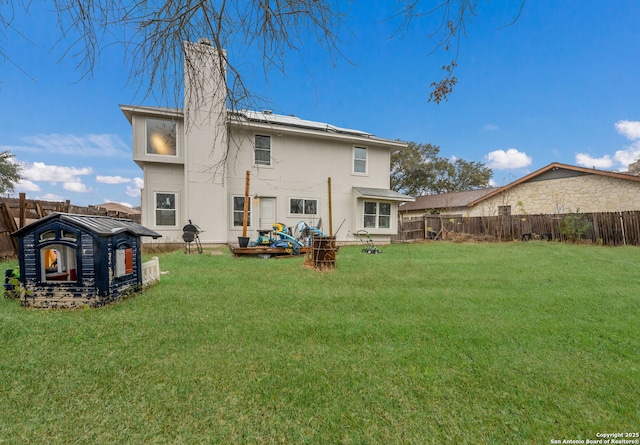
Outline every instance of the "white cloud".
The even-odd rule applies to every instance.
[[[493,124],[486,124],[481,128],[486,131],[496,131],[500,128],[497,125]]]
[[[21,192],[25,193],[30,192],[37,192],[41,191],[41,189],[38,185],[33,182],[29,180],[24,179],[15,184],[15,191],[17,192]]]
[[[576,164],[582,166],[590,168],[606,169],[610,169],[614,164],[614,160],[608,155],[599,158],[595,158],[585,153],[579,153],[575,155],[575,160]]]
[[[132,197],[137,198],[141,196],[141,191],[144,187],[144,182],[143,178],[135,177],[132,181],[134,185],[132,186],[127,186],[126,194]]]
[[[62,197],[62,196],[51,193],[49,193],[42,195],[35,198],[37,200],[57,202],[62,202],[66,201],[66,198]]]
[[[80,181],[76,181],[78,182],[67,182],[63,184],[63,189],[69,191],[80,193],[87,193],[92,191],[92,189],[88,187],[83,183]]]
[[[514,148],[511,148],[506,151],[502,150],[496,150],[491,152],[484,157],[488,161],[487,165],[489,168],[498,170],[505,169],[509,169],[522,168],[528,166],[532,163],[532,158],[527,155],[523,152],[521,152]]]
[[[144,188],[144,182],[143,178],[136,177],[132,179],[135,186],[136,187],[142,189]]]
[[[100,175],[96,176],[96,182],[100,183],[109,184],[118,184],[129,183],[133,181],[129,178],[124,178],[120,176],[103,176]]]
[[[129,186],[127,186],[126,189],[126,195],[130,196],[131,197],[136,198],[141,196],[141,192],[140,188]]]
[[[88,167],[79,168],[62,166],[48,165],[42,162],[35,162],[32,164],[25,165],[23,172],[24,180],[33,184],[38,181],[43,182],[47,182],[53,185],[61,183],[64,190],[82,193],[87,193],[93,190],[83,183],[81,176],[89,175],[93,172],[92,168]]]
[[[615,127],[618,132],[627,138],[631,140],[635,140],[640,139],[640,121],[635,121],[621,120],[615,123]]]
[[[625,171],[629,164],[633,163],[638,160],[640,160],[640,141],[637,141],[623,150],[618,150],[614,155],[614,159],[626,168],[622,169]]]
[[[608,154],[598,157],[593,157],[586,153],[579,153],[575,155],[575,162],[579,165],[590,168],[607,169],[616,169],[620,171],[626,171],[630,164],[640,159],[640,121],[620,120],[614,124],[616,131],[631,141],[630,145],[624,146],[623,149],[616,151],[613,156]]]
[[[27,136],[22,138],[29,146],[19,148],[24,151],[43,150],[50,153],[78,156],[117,157],[130,156],[130,151],[126,144],[116,135],[110,134],[91,134],[80,136],[69,134],[42,134],[34,136]]]
[[[27,179],[33,181],[45,181],[53,183],[62,182],[79,182],[79,176],[90,175],[93,171],[91,167],[86,167],[80,168],[49,165],[42,162],[35,162],[32,164],[26,165],[23,172],[23,176]]]

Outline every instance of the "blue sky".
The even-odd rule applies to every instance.
[[[430,82],[441,78],[441,66],[451,61],[451,52],[433,51],[436,41],[428,39],[428,20],[416,21],[407,32],[392,38],[399,22],[391,18],[396,2],[358,0],[344,3],[343,51],[349,60],[331,58],[310,41],[298,54],[287,57],[286,74],[271,72],[265,83],[261,62],[251,57],[253,52],[230,49],[229,58],[242,66],[248,83],[269,100],[268,107],[275,112],[367,131],[381,137],[439,145],[442,156],[486,163],[492,168],[494,185],[502,185],[554,162],[621,171],[640,156],[640,38],[637,24],[640,17],[640,3],[635,0],[597,1],[527,1],[517,23],[507,26],[518,12],[519,1],[481,0],[479,13],[461,41],[456,72],[458,83],[448,101],[438,104],[427,102]],[[0,150],[10,150],[25,167],[25,180],[15,189],[31,199],[68,200],[80,206],[111,201],[138,206],[142,172],[131,159],[131,127],[117,105],[122,104],[166,105],[137,99],[136,89],[127,83],[128,73],[121,47],[114,46],[104,49],[93,78],[81,79],[74,58],[61,58],[67,42],[58,42],[56,17],[37,1],[26,14],[18,7],[12,27],[0,33],[0,44],[8,58],[0,59]],[[0,6],[0,13],[7,14],[7,6]]]

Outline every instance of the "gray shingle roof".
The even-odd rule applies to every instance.
[[[412,201],[415,199],[410,196],[402,194],[393,190],[387,189],[375,188],[353,187],[353,190],[361,196],[365,198],[380,199],[385,199],[399,201]]]
[[[428,195],[417,197],[414,202],[408,203],[400,207],[399,211],[403,212],[408,211],[415,211],[432,209],[455,208],[466,207],[471,203],[499,189],[497,188],[488,188],[457,192],[432,195]]]
[[[11,236],[18,236],[33,229],[36,225],[40,225],[52,219],[59,219],[78,227],[83,228],[99,236],[111,236],[118,233],[127,232],[139,236],[148,236],[155,239],[162,236],[154,231],[132,221],[128,220],[103,216],[86,215],[62,213],[56,212],[38,220],[14,232]]]

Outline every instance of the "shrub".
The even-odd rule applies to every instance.
[[[588,221],[585,215],[579,212],[579,208],[575,213],[571,213],[563,218],[560,223],[559,230],[560,234],[565,237],[568,241],[572,241],[574,242],[582,238],[591,231],[593,226],[592,222]]]

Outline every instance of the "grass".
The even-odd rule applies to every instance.
[[[640,379],[640,271],[640,248],[607,248],[551,243],[460,244],[442,243],[382,246],[382,255],[365,255],[356,247],[343,247],[338,254],[336,271],[320,272],[303,267],[303,259],[266,260],[218,255],[185,255],[180,252],[161,254],[162,282],[138,296],[101,309],[66,311],[29,310],[14,300],[0,300],[0,443],[99,444],[293,443],[336,444],[550,443],[552,439],[596,439],[596,433],[637,431],[640,412],[637,384]]]

